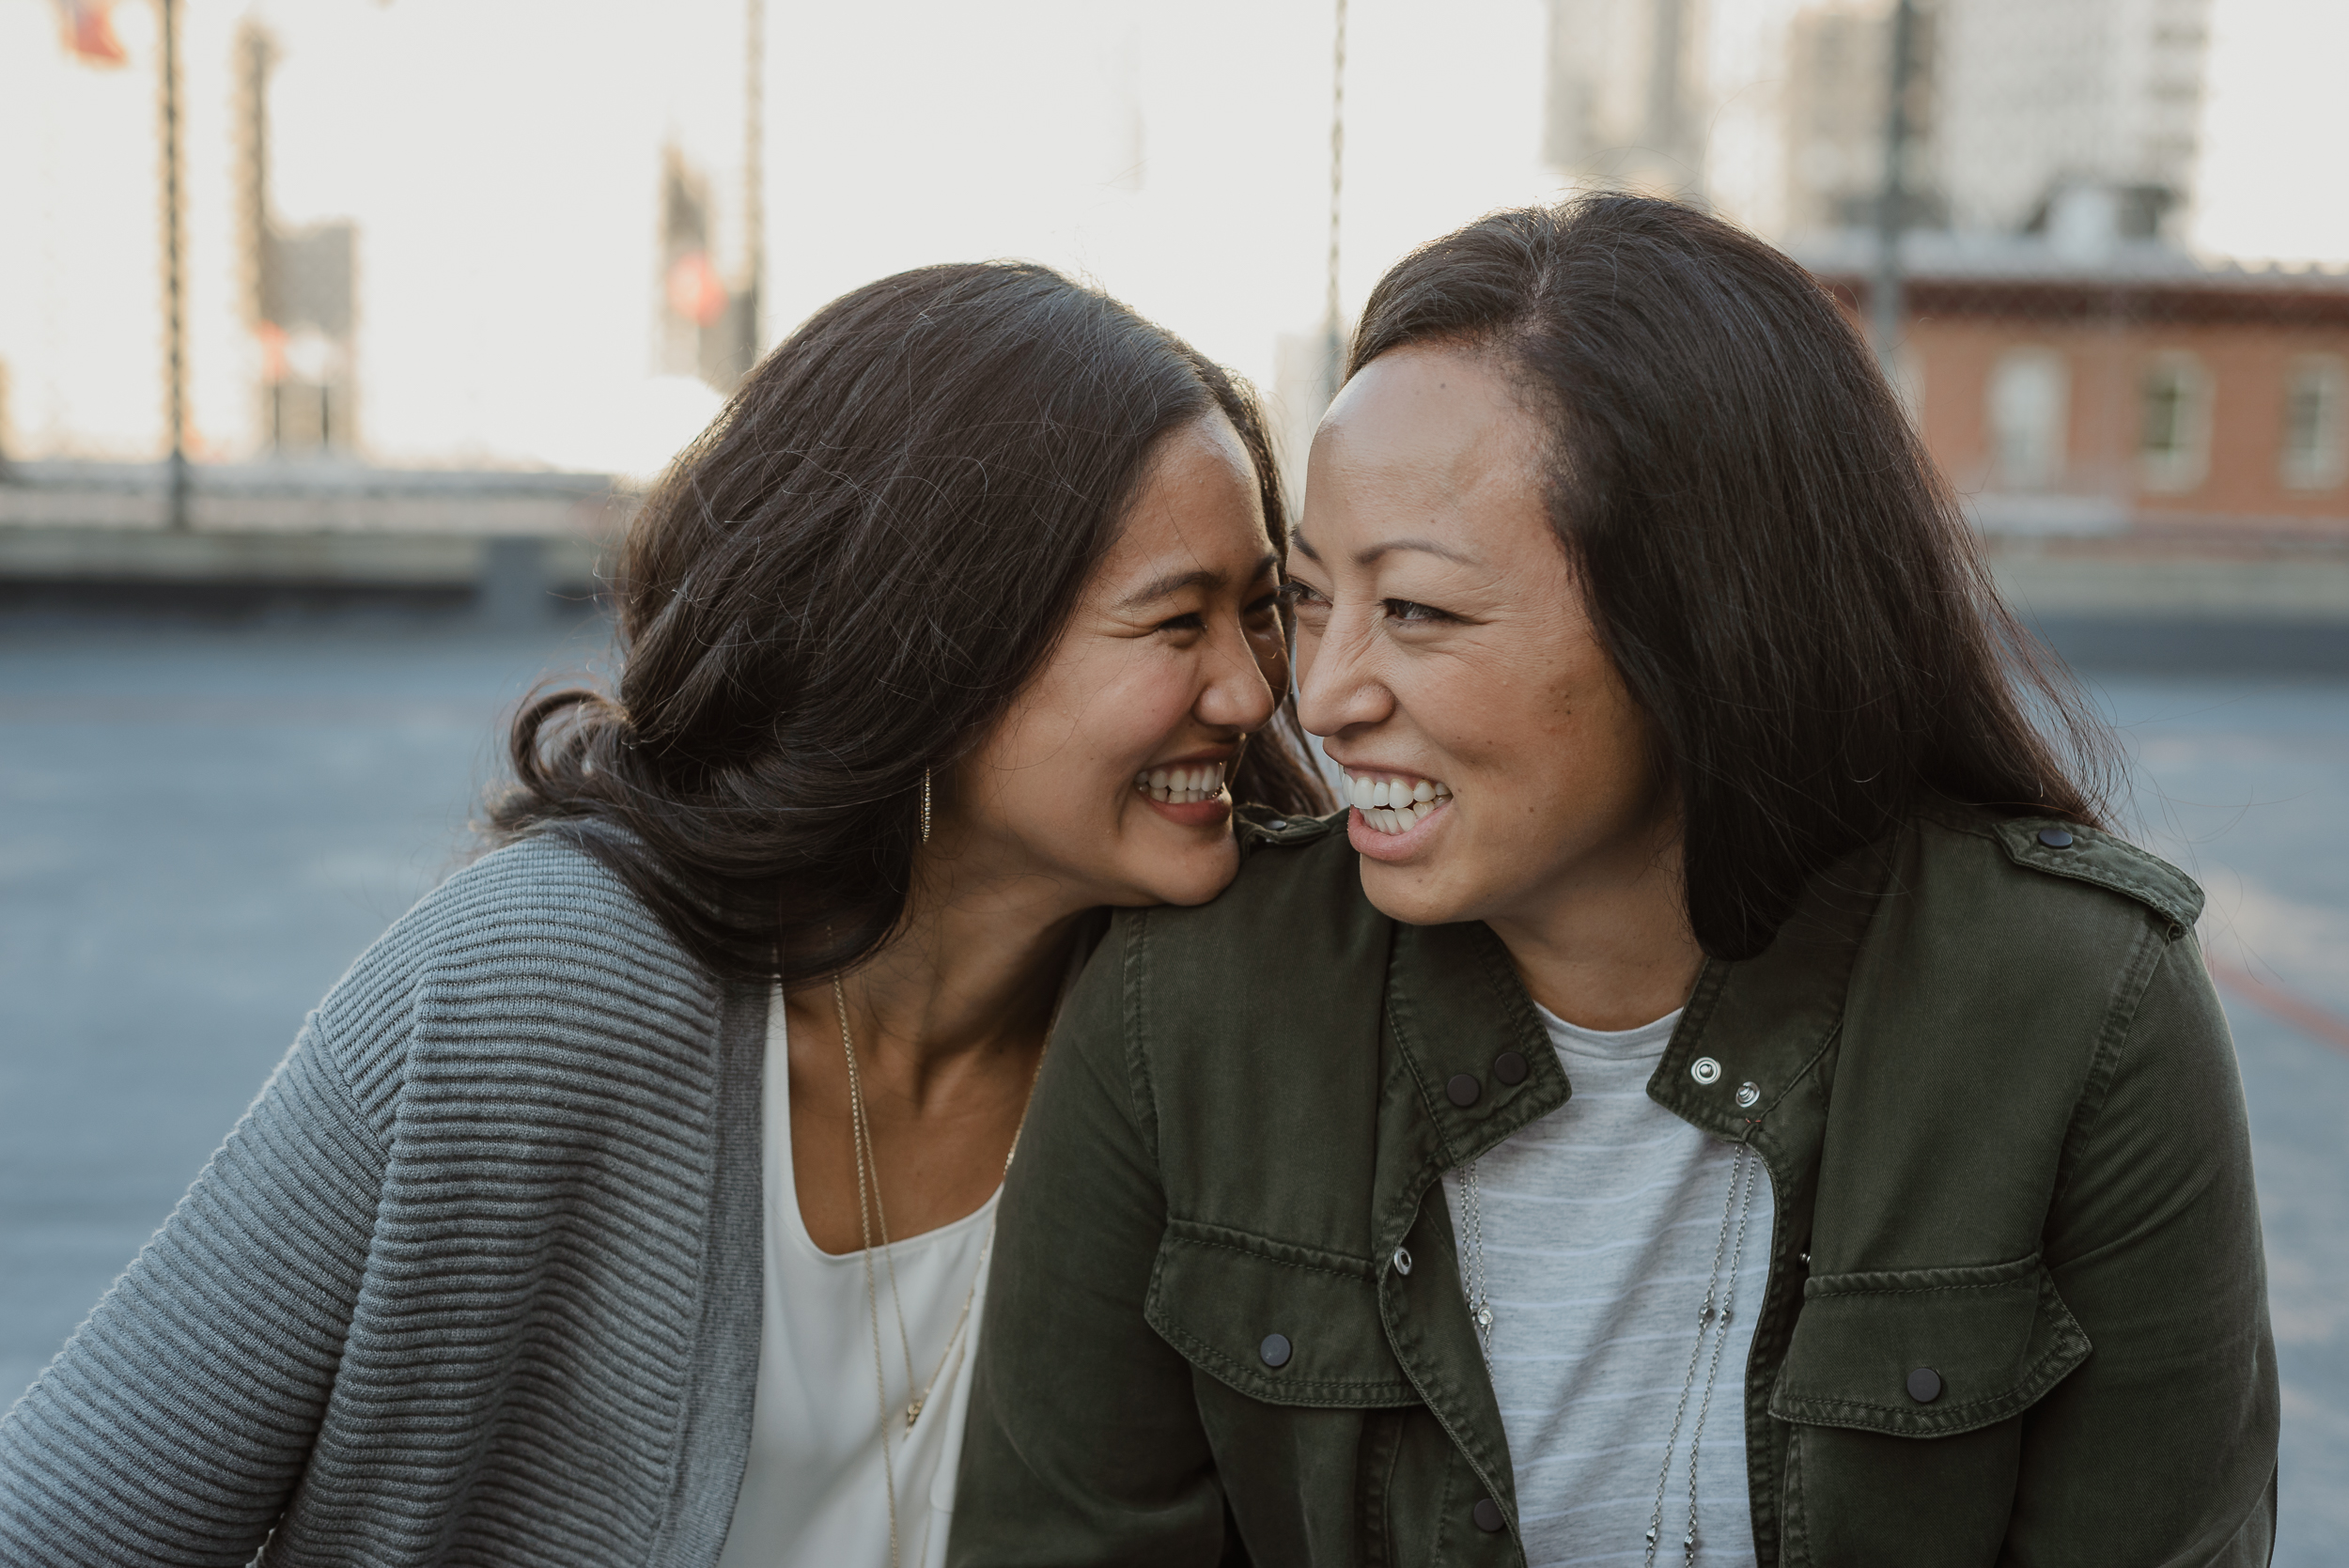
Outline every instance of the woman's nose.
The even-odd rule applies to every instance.
[[[1235,649],[1215,659],[1209,684],[1202,693],[1194,710],[1203,723],[1252,732],[1268,721],[1280,699],[1273,683],[1283,672],[1267,673],[1243,634]]]
[[[1375,722],[1387,716],[1392,706],[1392,696],[1367,668],[1362,639],[1349,634],[1334,615],[1319,635],[1299,638],[1299,718],[1304,728],[1316,736],[1330,737],[1355,725]]]

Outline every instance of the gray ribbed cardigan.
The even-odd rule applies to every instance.
[[[489,855],[445,883],[391,928],[330,992],[264,1090],[168,1220],[0,1426],[0,1563],[243,1565],[264,1546],[268,1564],[708,1565],[722,1547],[747,1452],[761,1326],[759,1105],[764,998],[757,986],[723,986],[683,952],[625,887],[589,858],[549,841],[526,841]]]

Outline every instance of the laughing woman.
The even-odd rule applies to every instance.
[[[842,298],[782,344],[648,501],[627,543],[619,589],[624,661],[614,696],[560,691],[528,706],[511,736],[516,780],[492,810],[504,844],[411,910],[335,986],[182,1204],[0,1428],[0,1560],[12,1564],[444,1564],[875,1568],[942,1556],[997,1200],[1060,993],[1097,934],[1097,908],[1209,899],[1236,872],[1232,795],[1305,810],[1315,786],[1271,726],[1286,682],[1279,490],[1255,405],[1221,371],[1113,302],[1034,266],[984,265],[914,271]]]
[[[1491,216],[1399,262],[1366,305],[1347,381],[1316,436],[1295,567],[1301,718],[1350,776],[1346,818],[1253,827],[1239,879],[1208,908],[1122,913],[1069,1002],[1004,1202],[951,1560],[963,1564],[1385,1564],[2262,1565],[2272,1543],[2279,1402],[2242,1099],[2227,1032],[2192,935],[2200,891],[2109,830],[2078,753],[2098,741],[1992,598],[1968,533],[1865,349],[1815,281],[1750,237],[1673,204],[1621,197]],[[2070,730],[2061,748],[2036,730],[2010,675]]]

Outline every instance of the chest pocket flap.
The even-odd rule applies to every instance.
[[[2085,1359],[2092,1347],[2036,1254],[2015,1262],[1984,1266],[1823,1275],[1805,1281],[1803,1305],[1768,1406],[1772,1416],[1793,1423],[1855,1428],[1905,1437],[1944,1437],[2002,1421],[2029,1407]]]
[[[1391,1349],[1378,1309],[1377,1280],[1366,1261],[1312,1248],[1276,1242],[1193,1221],[1172,1220],[1159,1251],[1144,1309],[1149,1325],[1193,1365],[1248,1397],[1282,1405],[1374,1407],[1416,1405],[1421,1402]]]

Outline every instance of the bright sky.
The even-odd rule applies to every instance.
[[[654,469],[716,406],[704,388],[657,377],[659,160],[671,142],[708,173],[719,203],[718,262],[730,273],[739,259],[741,0],[183,0],[192,365],[198,456],[232,459],[255,450],[257,356],[240,308],[230,39],[248,10],[266,18],[284,49],[272,100],[275,205],[288,223],[350,217],[359,227],[361,426],[367,455],[384,461]],[[924,261],[1002,255],[1032,256],[1089,275],[1273,390],[1283,339],[1319,329],[1328,193],[1330,0],[901,0],[880,7],[769,0],[767,341],[848,287]],[[117,8],[131,67],[100,70],[65,57],[50,0],[0,0],[0,435],[18,455],[153,456],[163,437],[153,21],[147,0]],[[1557,194],[1537,158],[1546,20],[1542,0],[1351,0],[1344,282],[1349,310],[1402,250],[1489,209]],[[2349,8],[2332,0],[2217,0],[2196,243],[2219,254],[2349,261],[2349,186],[2335,163],[2349,119],[2331,65],[2349,55]],[[1775,77],[1788,0],[1715,0],[1707,46],[1718,97],[1711,158],[1716,200],[1767,232],[1776,215]]]

